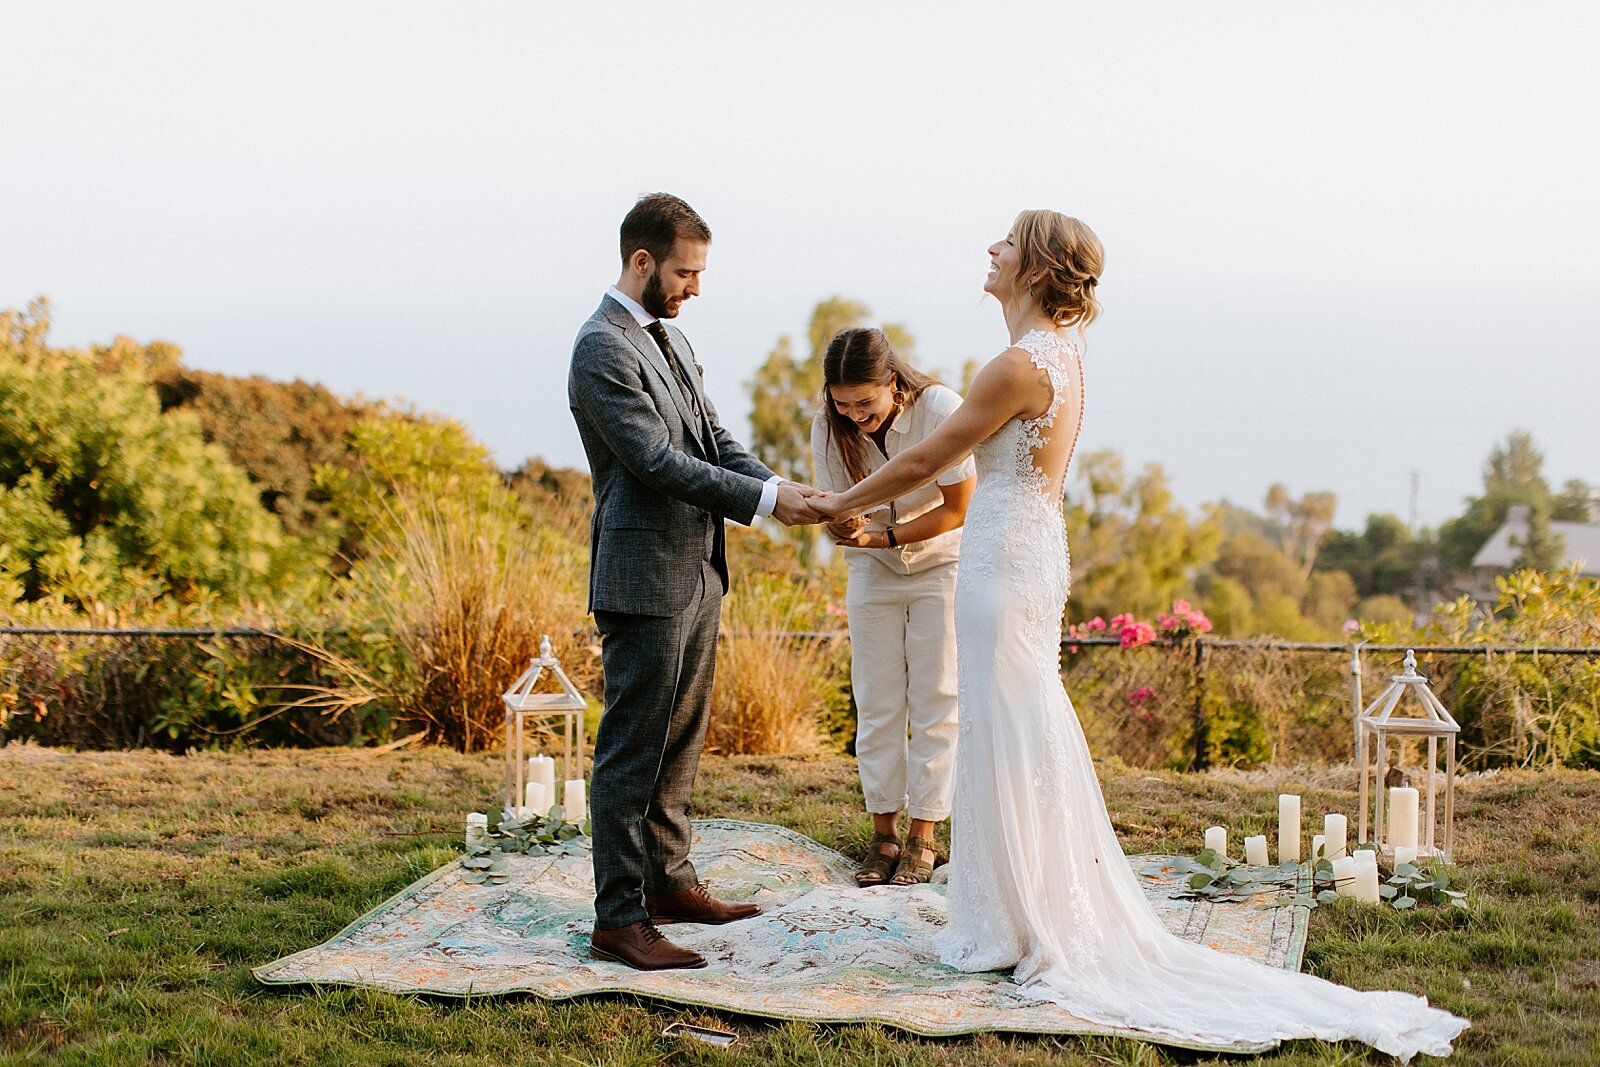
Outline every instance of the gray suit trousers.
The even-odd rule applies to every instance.
[[[722,595],[721,577],[708,561],[702,564],[698,591],[679,614],[659,617],[596,610],[594,616],[601,635],[606,707],[596,735],[591,804],[596,930],[616,929],[646,919],[643,895],[668,895],[693,887],[699,879],[688,857],[691,842],[690,797],[709,720]]]

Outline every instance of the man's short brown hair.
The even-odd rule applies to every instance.
[[[711,231],[702,218],[683,200],[670,194],[653,193],[641,196],[620,225],[620,242],[622,259],[625,265],[637,249],[645,249],[658,266],[670,258],[677,239],[711,242]]]

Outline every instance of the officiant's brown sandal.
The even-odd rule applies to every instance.
[[[896,836],[876,833],[872,835],[867,858],[855,874],[858,886],[865,887],[885,884],[893,873],[902,851]],[[893,851],[885,851],[884,845],[893,846]]]
[[[900,853],[900,859],[890,884],[905,886],[929,882],[937,860],[937,854],[934,840],[930,838],[908,837]]]

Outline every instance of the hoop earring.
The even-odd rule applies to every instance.
[[[905,404],[905,397],[902,391],[897,388],[893,391],[892,396],[897,414],[904,410]]]

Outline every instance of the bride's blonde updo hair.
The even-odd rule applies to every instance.
[[[1039,209],[1020,212],[1012,228],[1012,237],[1019,253],[1018,280],[1041,275],[1027,287],[1044,312],[1059,326],[1087,326],[1100,315],[1100,306],[1094,295],[1103,264],[1103,248],[1096,234],[1080,220],[1049,210]]]

